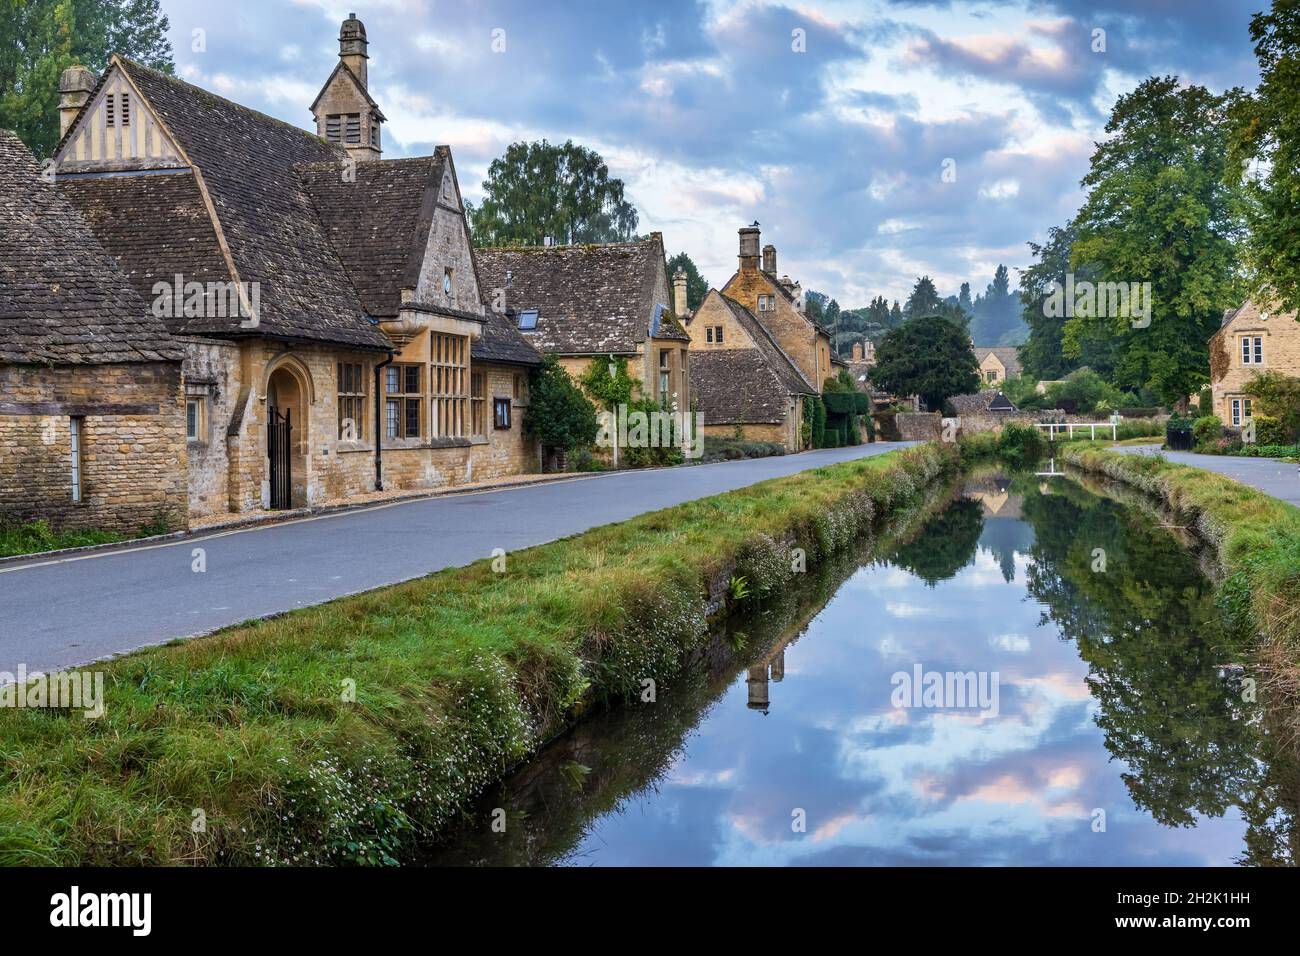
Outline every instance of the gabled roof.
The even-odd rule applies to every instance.
[[[690,369],[692,390],[705,425],[742,423],[747,424],[777,424],[783,422],[790,407],[791,394],[758,349],[710,349],[691,354]]]
[[[982,362],[987,356],[991,354],[998,358],[1004,367],[1008,376],[1016,376],[1022,373],[1018,355],[1018,348],[1013,346],[999,346],[991,347],[973,346],[977,362]]]
[[[665,269],[662,246],[655,238],[642,241],[596,245],[480,249],[476,252],[481,276],[486,288],[507,288],[506,272],[512,276],[505,296],[508,307],[516,311],[535,309],[539,312],[536,330],[525,334],[540,351],[565,355],[604,354],[631,354],[649,337],[656,306],[655,295],[658,270]],[[660,337],[689,342],[689,336],[671,313],[664,312],[660,319]]]
[[[952,396],[949,400],[955,412],[959,415],[976,414],[989,411],[996,412],[1013,412],[1017,410],[1014,405],[1000,390],[991,389],[978,392]]]
[[[131,362],[180,361],[183,354],[74,209],[55,188],[42,180],[36,161],[15,134],[0,129],[0,363],[45,364],[101,364]]]
[[[211,200],[216,236],[224,240],[239,281],[260,284],[260,327],[243,330],[240,317],[189,319],[185,332],[221,336],[263,335],[275,338],[325,342],[367,349],[388,349],[388,340],[369,318],[293,169],[297,164],[338,162],[341,176],[346,153],[316,136],[177,79],[116,56],[111,60],[137,89],[198,174],[199,189]],[[107,216],[117,204],[143,195],[101,186],[116,177],[86,177],[67,193],[75,201],[99,204]],[[164,225],[176,220],[176,211],[164,203],[146,213],[139,207],[121,207],[122,215],[149,215]],[[128,259],[127,250],[116,248],[109,251]],[[170,281],[172,277],[155,270],[155,278]],[[104,233],[111,243],[116,234]]]
[[[748,308],[717,292],[720,300],[727,306],[738,323],[744,328],[769,367],[773,370],[781,386],[790,394],[818,394],[818,390],[809,380],[779,344],[768,328]]]
[[[315,115],[316,107],[320,100],[328,89],[337,74],[341,72],[350,79],[357,91],[363,95],[367,103],[382,122],[387,119],[383,114],[378,105],[356,75],[344,62],[340,61],[325,82],[310,106],[308,111]]]
[[[758,423],[778,423],[783,422],[793,396],[818,393],[768,330],[749,309],[714,290],[710,290],[697,313],[714,297],[726,306],[751,340],[753,347],[701,349],[690,353],[690,372],[693,391],[706,424]]]
[[[354,182],[345,182],[336,161],[300,165],[296,171],[367,312],[374,317],[396,317],[400,311],[402,288],[415,289],[429,229],[429,222],[442,178],[443,159],[435,156],[356,163]]]

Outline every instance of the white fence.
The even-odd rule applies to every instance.
[[[1049,440],[1054,440],[1058,430],[1067,430],[1068,439],[1073,439],[1073,429],[1089,429],[1091,439],[1097,438],[1097,428],[1110,429],[1112,433],[1112,440],[1116,440],[1118,423],[1114,421],[1086,423],[1036,423],[1037,428],[1049,430]]]

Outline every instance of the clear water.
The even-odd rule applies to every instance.
[[[819,574],[800,592],[728,626],[706,667],[661,690],[657,702],[631,704],[597,716],[556,742],[484,800],[476,818],[428,860],[434,864],[705,865],[1215,865],[1292,860],[1295,778],[1289,762],[1268,759],[1256,705],[1244,701],[1238,651],[1222,633],[1210,583],[1171,521],[1143,504],[1060,478],[976,474],[897,539]],[[983,700],[907,695],[898,675],[914,676],[972,672],[988,691]]]

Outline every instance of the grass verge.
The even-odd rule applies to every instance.
[[[1198,535],[1215,549],[1224,577],[1218,600],[1235,624],[1258,636],[1255,661],[1261,678],[1261,700],[1289,746],[1300,744],[1300,509],[1225,477],[1193,467],[1171,463],[1159,456],[1134,456],[1101,450],[1086,443],[1065,446],[1059,456],[1069,463],[1134,486],[1157,497],[1188,518]]]
[[[94,721],[70,711],[0,708],[0,864],[383,863],[399,862],[442,829],[483,788],[599,701],[626,698],[677,673],[707,638],[709,620],[793,583],[801,549],[809,566],[825,561],[869,531],[876,519],[910,503],[939,476],[957,468],[957,450],[935,444],[835,465],[692,502],[507,556],[503,574],[488,561],[104,663],[106,716]]]

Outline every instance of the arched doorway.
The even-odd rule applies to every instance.
[[[305,506],[307,502],[307,438],[308,434],[307,407],[307,384],[293,366],[285,364],[276,368],[268,378],[266,395],[267,477],[269,487],[268,506],[274,510]]]

